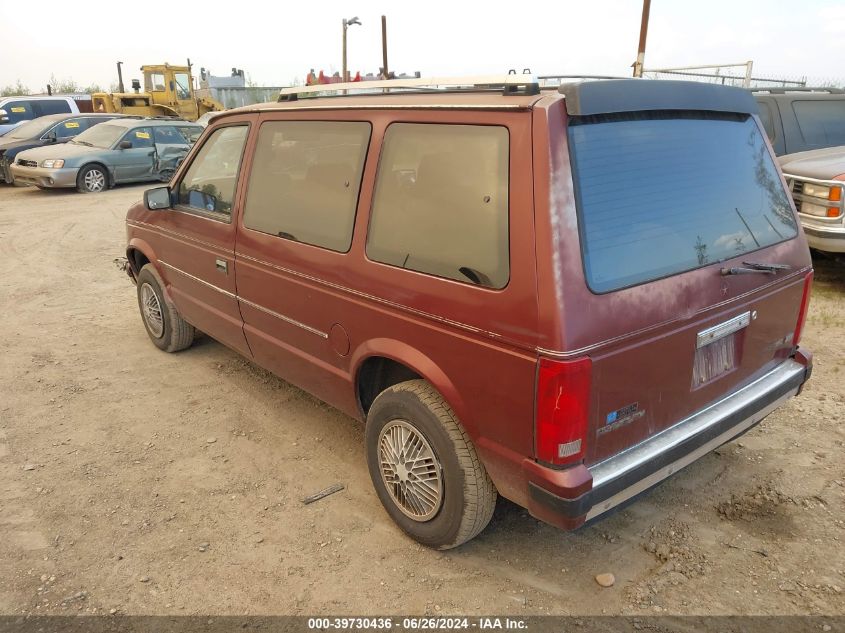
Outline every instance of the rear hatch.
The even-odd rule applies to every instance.
[[[597,463],[677,423],[767,373],[794,353],[800,307],[811,276],[809,253],[782,180],[752,107],[745,111],[729,98],[723,111],[710,99],[706,109],[695,109],[694,100],[687,99],[677,108],[657,100],[655,107],[623,112],[581,112],[568,118],[567,131],[576,204],[583,282],[567,284],[563,297],[563,340],[574,357],[588,356],[592,361],[590,402],[584,460],[589,464]]]

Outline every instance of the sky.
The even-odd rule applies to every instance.
[[[115,61],[124,61],[124,81],[139,77],[141,64],[184,64],[189,57],[196,68],[206,67],[215,75],[228,75],[233,67],[243,69],[255,84],[274,86],[302,82],[309,70],[340,71],[342,19],[357,16],[363,25],[348,28],[349,72],[377,72],[381,64],[381,15],[387,15],[389,68],[398,72],[420,71],[423,76],[496,74],[528,68],[536,74],[605,74],[629,76],[636,57],[642,0],[619,0],[508,2],[468,2],[436,0],[412,3],[363,0],[300,2],[241,0],[237,2],[168,2],[149,0],[141,4],[79,3],[40,0],[37,12],[22,10],[19,2],[0,0],[0,43],[0,87],[20,81],[34,92],[43,91],[51,76],[73,80],[83,86],[96,83],[106,87],[116,81]],[[807,76],[817,81],[845,82],[845,2],[841,0],[732,0],[652,0],[645,68],[734,63],[754,60],[754,76],[789,78]]]

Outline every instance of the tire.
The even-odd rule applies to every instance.
[[[456,547],[475,537],[488,525],[495,507],[497,493],[469,438],[451,409],[436,390],[424,380],[412,380],[395,385],[382,392],[374,401],[367,416],[365,439],[369,472],[378,496],[388,513],[404,532],[423,545],[442,550]],[[413,440],[412,448],[415,452],[415,465],[408,469],[405,453],[408,438]],[[423,478],[429,484],[423,489]]]
[[[100,165],[96,164],[87,165],[80,169],[77,178],[77,191],[84,193],[98,193],[108,189],[109,181],[107,170]]]
[[[152,342],[160,349],[167,352],[176,352],[190,347],[194,339],[195,329],[181,317],[175,307],[166,297],[162,289],[163,284],[152,264],[145,264],[137,276],[137,293],[139,308],[145,328]]]

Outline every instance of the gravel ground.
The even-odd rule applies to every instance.
[[[403,536],[382,509],[367,477],[360,425],[205,337],[186,352],[168,356],[151,345],[140,321],[132,284],[111,262],[124,252],[124,213],[145,187],[122,187],[96,196],[1,186],[0,191],[0,295],[4,314],[0,345],[0,614],[409,614],[843,614],[845,577],[845,467],[842,460],[845,345],[845,266],[820,258],[804,344],[815,352],[815,373],[805,392],[744,437],[703,458],[626,509],[576,533],[566,533],[537,522],[518,507],[501,499],[490,527],[471,543],[447,553],[430,552]],[[340,481],[347,489],[306,507],[302,497]],[[600,587],[595,576],[610,573],[616,578],[612,587]]]

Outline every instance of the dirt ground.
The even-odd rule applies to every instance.
[[[820,258],[804,344],[815,352],[815,372],[807,390],[744,437],[703,458],[625,510],[573,534],[539,523],[513,504],[500,500],[493,522],[478,538],[450,553],[432,552],[407,539],[389,520],[372,489],[367,473],[360,425],[205,337],[182,354],[167,355],[150,344],[138,314],[134,286],[111,262],[124,252],[124,213],[145,187],[121,187],[97,196],[1,186],[0,195],[0,304],[3,312],[0,351],[0,614],[481,614],[845,614],[845,472],[841,415],[845,398],[845,267]],[[302,497],[340,481],[347,489],[306,507]],[[606,571],[615,575],[615,586],[602,589],[593,577]]]

